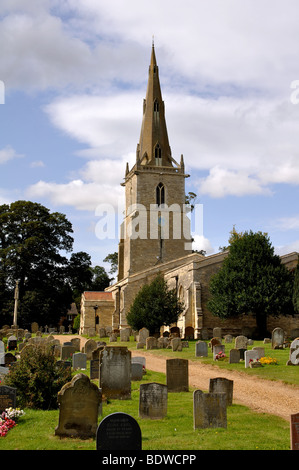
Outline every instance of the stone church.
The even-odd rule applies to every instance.
[[[140,136],[136,151],[136,161],[132,168],[126,167],[124,182],[125,211],[118,251],[118,281],[103,292],[84,292],[82,296],[80,334],[88,334],[90,330],[104,328],[112,330],[127,327],[126,315],[137,292],[144,284],[152,281],[158,273],[162,273],[170,288],[176,288],[179,298],[184,301],[184,311],[176,324],[168,327],[180,332],[181,337],[197,339],[211,334],[214,327],[222,327],[222,331],[233,334],[249,334],[255,327],[255,317],[246,316],[236,319],[222,320],[212,315],[207,308],[207,302],[209,298],[209,279],[221,266],[223,260],[228,253],[223,252],[207,256],[192,252],[192,241],[185,194],[185,179],[189,177],[185,172],[183,154],[177,160],[173,157],[169,142],[165,117],[165,107],[161,91],[158,67],[153,44],[151,54],[146,95],[143,104],[143,115]],[[269,319],[269,329],[279,326],[284,328],[289,335],[291,330],[299,328],[299,319],[290,317]],[[281,257],[282,262],[291,270],[295,267],[298,261],[298,253],[291,253]]]

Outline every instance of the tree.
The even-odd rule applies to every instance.
[[[65,314],[70,305],[72,295],[70,287],[66,284],[68,261],[63,252],[71,252],[73,243],[72,232],[72,225],[63,214],[56,212],[52,213],[45,207],[39,204],[28,201],[17,201],[9,205],[5,204],[0,206],[0,282],[1,286],[0,309],[4,321],[10,324],[13,312],[13,293],[16,281],[19,280],[19,306],[18,317],[23,327],[28,327],[31,321],[43,318],[43,324],[56,324],[61,315]]]
[[[95,267],[91,268],[92,278],[90,285],[90,290],[95,291],[104,291],[105,288],[108,287],[112,278],[110,278],[103,267],[99,266],[93,266]]]
[[[279,257],[274,254],[274,250],[267,235],[260,232],[254,233],[250,231],[234,237],[230,244],[229,253],[218,273],[213,276],[210,283],[211,298],[207,305],[213,314],[222,318],[236,317],[243,314],[254,314],[256,319],[257,337],[262,338],[267,334],[267,317],[271,315],[275,316],[293,313],[292,300],[292,288],[293,282],[292,275],[282,263]]]
[[[109,272],[110,274],[114,274],[118,269],[118,252],[113,252],[115,253],[108,254],[103,261],[106,262],[111,263],[111,268]]]
[[[299,260],[298,258],[298,263],[295,270],[294,280],[293,293],[292,299],[294,308],[294,311],[299,314]]]
[[[159,331],[160,327],[164,325],[167,326],[177,321],[184,308],[183,303],[178,300],[177,296],[176,289],[169,289],[162,275],[158,275],[150,284],[147,284],[142,287],[137,294],[131,306],[127,316],[127,321],[130,326],[135,329],[138,330],[144,327],[148,329],[151,335]]]

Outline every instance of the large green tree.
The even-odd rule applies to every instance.
[[[130,326],[135,329],[138,330],[144,327],[148,329],[151,335],[158,332],[161,326],[168,326],[176,322],[183,311],[184,306],[178,299],[176,289],[169,289],[162,275],[158,275],[150,284],[145,284],[138,292],[133,302],[127,315],[127,321]]]
[[[1,322],[12,323],[13,307],[13,293],[16,281],[19,280],[19,301],[18,322],[24,327],[34,320],[38,321],[42,318],[42,324],[56,324],[61,315],[65,313],[72,299],[71,287],[66,283],[68,266],[66,254],[72,250],[73,243],[72,232],[72,226],[64,214],[53,212],[40,204],[29,201],[17,201],[9,205],[5,204],[0,206],[0,287],[1,291],[0,300],[0,312],[2,316]]]
[[[213,276],[210,283],[210,290],[211,296],[208,307],[214,315],[224,318],[236,317],[243,314],[255,314],[257,328],[256,337],[263,338],[267,333],[267,319],[269,315],[277,316],[293,313],[292,299],[293,277],[286,267],[282,264],[279,256],[274,254],[274,250],[267,235],[260,232],[254,233],[250,231],[234,237],[230,241],[229,252],[218,273]]]

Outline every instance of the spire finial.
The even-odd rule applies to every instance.
[[[152,47],[154,47],[154,35],[152,35]]]

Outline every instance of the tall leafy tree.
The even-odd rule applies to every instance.
[[[138,330],[144,327],[150,331],[150,335],[159,331],[160,327],[164,326],[168,326],[177,321],[184,308],[183,303],[178,300],[176,289],[169,289],[162,275],[158,275],[150,284],[147,284],[142,287],[137,294],[133,302],[127,315],[127,321],[130,326],[135,329]]]
[[[9,205],[0,205],[0,282],[2,292],[0,298],[0,311],[7,323],[11,324],[12,314],[13,292],[17,279],[19,283],[19,313],[18,317],[23,326],[27,326],[32,320],[36,320],[42,317],[44,324],[56,324],[56,320],[66,311],[71,301],[71,290],[65,281],[67,276],[68,261],[65,254],[71,251],[73,245],[72,226],[64,214],[53,212],[40,204],[29,201],[17,201]]]
[[[208,307],[214,315],[224,318],[236,317],[243,314],[251,314],[255,315],[257,330],[257,337],[263,338],[267,333],[267,319],[269,315],[277,316],[293,313],[292,298],[293,276],[281,262],[280,257],[274,254],[274,250],[267,235],[260,232],[254,233],[250,231],[234,236],[230,241],[229,253],[218,273],[213,276],[210,283],[211,298],[208,303]]]

